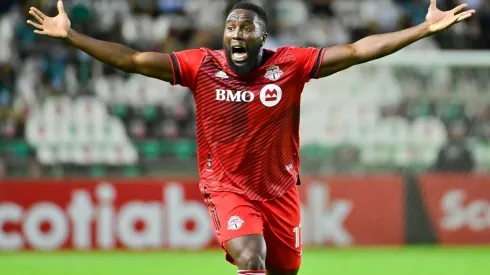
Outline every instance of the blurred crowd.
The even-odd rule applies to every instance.
[[[73,98],[94,93],[94,79],[103,76],[117,76],[128,78],[125,74],[101,64],[82,52],[68,46],[62,41],[39,36],[33,33],[32,27],[26,24],[29,8],[34,5],[51,17],[57,14],[56,0],[5,0],[0,2],[0,140],[18,140],[24,137],[26,116],[47,97],[54,95],[66,95]],[[65,7],[74,29],[95,38],[125,44],[137,50],[147,50],[169,52],[198,47],[221,48],[223,24],[228,9],[238,1],[214,0],[64,0]],[[369,35],[394,31],[424,22],[429,0],[278,0],[274,1],[260,1],[268,12],[270,25],[267,47],[276,48],[285,45],[317,46],[322,47],[351,42]],[[468,0],[470,7],[479,10],[475,18],[435,37],[415,43],[412,47],[426,49],[490,49],[490,11],[490,1],[480,0]],[[192,138],[192,100],[189,96],[187,104],[182,104],[176,114],[183,122],[172,126],[179,129],[170,132],[173,139],[181,135]],[[444,10],[451,9],[464,0],[438,0],[438,7]],[[127,115],[124,121],[127,125],[135,121]],[[139,134],[144,121],[134,127]],[[130,114],[141,115],[141,111],[130,110]]]
[[[81,1],[65,0],[65,5],[74,29],[96,38],[125,44],[139,50],[150,50],[167,52],[203,46],[213,48],[220,48],[222,44],[222,31],[224,15],[229,7],[237,1],[213,0],[89,0]],[[350,42],[372,34],[393,31],[421,23],[425,18],[429,0],[367,0],[363,1],[349,0],[315,0],[309,1],[291,0],[262,1],[270,17],[269,42],[267,46],[273,48],[288,44],[297,45],[328,46]],[[30,16],[26,13],[31,6],[36,6],[49,15],[56,15],[56,0],[5,0],[0,5],[1,26],[0,61],[1,66],[0,79],[0,106],[4,107],[12,104],[20,87],[15,81],[22,74],[24,61],[28,58],[36,57],[39,61],[35,69],[39,79],[35,84],[41,85],[50,92],[59,92],[67,89],[75,95],[81,90],[73,91],[73,87],[86,87],[96,72],[92,69],[94,61],[83,53],[67,47],[61,42],[35,35],[25,21]],[[478,0],[469,0],[470,6],[478,10],[478,15],[468,23],[422,43],[418,47],[450,49],[475,48],[490,48],[490,33],[484,30],[490,29],[490,1]],[[438,4],[441,9],[450,9],[464,0],[439,0]],[[110,69],[104,68],[103,73],[114,73]]]

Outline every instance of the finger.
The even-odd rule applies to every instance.
[[[457,22],[460,22],[469,18],[474,14],[474,12],[470,13],[466,12],[463,13],[458,15],[457,20]]]
[[[37,14],[40,18],[45,19],[43,18],[48,17],[36,8],[35,7],[31,7],[31,9],[30,10]]]
[[[472,15],[472,14],[476,13],[476,10],[472,9],[472,10],[465,11],[461,13],[460,13],[456,16],[464,16],[468,14]]]
[[[46,31],[34,30],[34,33],[42,35],[46,35],[48,33],[44,32]]]
[[[468,15],[470,15],[470,16],[476,12],[475,10],[467,10],[469,11],[465,11],[456,15],[456,16],[458,19],[462,17],[464,17]]]
[[[430,6],[431,8],[435,8],[436,6],[436,0],[430,0]]]
[[[43,26],[34,22],[30,20],[28,20],[27,23],[32,26],[39,29],[43,30]]]
[[[65,13],[63,4],[64,3],[60,0],[57,2],[57,7],[60,14]]]
[[[29,12],[30,16],[31,15],[40,23],[42,24],[44,21],[44,19],[43,19],[33,11],[31,9]]]
[[[457,22],[461,22],[471,17],[472,15],[473,14],[469,14],[467,15],[458,17],[457,20]]]
[[[462,4],[458,6],[452,10],[450,11],[454,14],[457,14],[458,13],[462,10],[468,7],[468,5],[469,4],[466,3]]]

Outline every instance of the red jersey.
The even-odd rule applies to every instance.
[[[174,85],[178,84],[189,88],[193,91],[196,107],[196,120],[198,155],[198,164],[200,175],[200,188],[203,193],[226,191],[242,195],[251,200],[266,201],[279,197],[299,182],[299,141],[300,99],[305,83],[317,76],[325,49],[294,47],[283,47],[275,51],[265,50],[266,61],[262,66],[247,75],[235,75],[228,65],[224,50],[213,51],[205,48],[170,53],[174,76]]]

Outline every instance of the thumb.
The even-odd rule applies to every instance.
[[[436,8],[436,0],[430,0],[430,8]]]
[[[57,3],[57,7],[60,14],[66,13],[65,12],[62,0],[59,0]]]

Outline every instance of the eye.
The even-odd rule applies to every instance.
[[[252,29],[247,27],[248,28],[244,28],[245,31],[248,32],[252,32]]]
[[[227,30],[230,31],[234,31],[234,27],[228,27]]]

